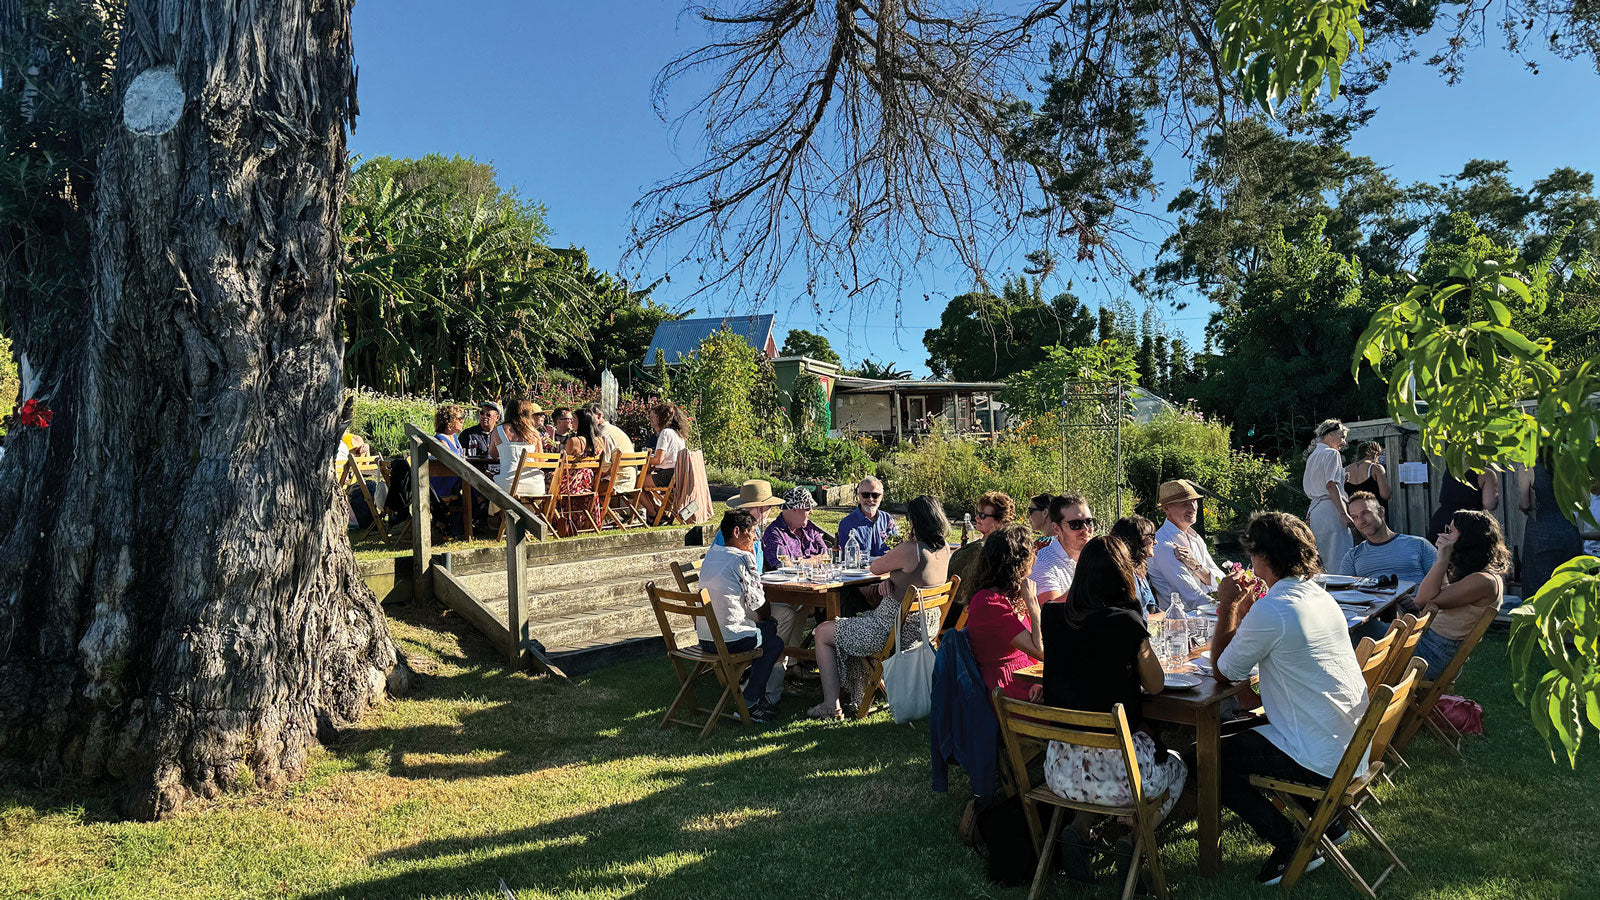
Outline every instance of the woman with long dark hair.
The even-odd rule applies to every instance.
[[[529,400],[521,399],[508,404],[506,421],[494,430],[490,439],[490,453],[499,453],[500,469],[495,479],[500,487],[515,496],[542,495],[546,490],[544,471],[531,468],[523,471],[519,485],[511,484],[524,451],[545,452],[545,444],[535,422],[536,404]]]
[[[875,610],[843,620],[823,622],[814,631],[817,659],[823,690],[823,701],[807,712],[814,718],[842,718],[841,694],[851,707],[857,707],[865,699],[865,657],[880,651],[889,639],[907,590],[913,587],[927,588],[948,581],[948,563],[952,548],[948,544],[949,524],[937,499],[922,494],[908,503],[909,538],[872,562],[870,572],[889,576]],[[921,614],[902,624],[900,649],[904,649],[922,639],[922,632],[938,629],[936,614]]]
[[[1157,820],[1173,809],[1188,774],[1180,756],[1161,745],[1156,732],[1141,716],[1144,693],[1159,693],[1165,684],[1163,670],[1151,646],[1143,612],[1137,598],[1132,560],[1124,540],[1108,536],[1091,539],[1081,553],[1064,603],[1046,604],[1042,609],[1044,645],[1043,701],[1050,705],[1082,711],[1109,712],[1120,702],[1131,730],[1143,791],[1150,797],[1166,792]],[[1089,748],[1052,742],[1046,752],[1044,775],[1049,788],[1069,800],[1124,807],[1133,801],[1121,750]],[[1087,837],[1095,816],[1079,814],[1062,840],[1063,864],[1069,875],[1080,878],[1088,872]],[[1117,848],[1119,858],[1132,858],[1132,841],[1125,835]]]
[[[1133,568],[1136,594],[1141,609],[1148,613],[1160,607],[1148,580],[1148,563],[1153,556],[1156,543],[1156,528],[1153,523],[1141,516],[1134,514],[1118,520],[1110,529],[1110,536],[1121,540],[1129,553]]]
[[[1015,522],[998,527],[984,540],[975,572],[975,591],[971,599],[965,627],[973,653],[987,689],[1003,688],[1008,696],[1026,700],[1029,694],[1028,685],[1013,678],[1015,672],[1044,658],[1037,588],[1028,576],[1035,555],[1031,530],[1026,524]]]
[[[688,436],[688,421],[681,408],[669,401],[662,401],[651,407],[648,413],[652,428],[657,432],[651,473],[656,486],[664,487],[670,484],[678,462],[678,454],[685,449]]]
[[[1418,588],[1415,600],[1417,606],[1436,611],[1433,620],[1416,645],[1414,654],[1428,662],[1425,678],[1436,680],[1454,656],[1484,609],[1499,607],[1504,595],[1504,574],[1509,570],[1510,558],[1498,521],[1490,514],[1477,510],[1462,510],[1455,513],[1446,529],[1437,539],[1438,554],[1434,564]]]

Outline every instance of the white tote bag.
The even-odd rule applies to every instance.
[[[900,724],[927,717],[931,710],[932,683],[936,654],[927,630],[929,615],[917,613],[923,631],[922,639],[907,649],[900,650],[900,618],[897,614],[893,630],[893,647],[897,650],[883,664],[883,679],[895,723]],[[890,598],[883,602],[896,602]]]

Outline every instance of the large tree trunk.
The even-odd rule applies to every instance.
[[[358,576],[328,470],[337,442],[341,387],[337,328],[338,205],[347,169],[344,128],[355,107],[349,21],[351,0],[131,0],[118,56],[116,116],[99,163],[87,312],[58,338],[69,345],[37,348],[59,364],[39,373],[37,395],[57,413],[49,428],[14,427],[0,468],[0,754],[13,777],[108,777],[126,785],[129,815],[158,818],[235,785],[277,785],[300,774],[319,727],[353,721],[381,697],[395,655],[379,604]]]

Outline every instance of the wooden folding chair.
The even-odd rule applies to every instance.
[[[1155,896],[1164,900],[1170,896],[1153,828],[1166,794],[1146,796],[1123,704],[1115,704],[1111,713],[1068,710],[1012,699],[997,687],[992,694],[1011,773],[1019,793],[1039,861],[1027,900],[1040,897],[1044,876],[1050,869],[1057,838],[1063,825],[1064,809],[1130,818],[1133,824],[1135,840],[1133,859],[1122,894],[1123,900],[1133,898],[1141,866],[1147,867]],[[1083,747],[1122,752],[1132,801],[1129,806],[1108,806],[1066,799],[1044,785],[1033,787],[1028,772],[1028,757],[1021,743],[1024,738],[1040,742],[1056,741]],[[1047,835],[1042,833],[1038,805],[1054,806]]]
[[[761,653],[760,648],[740,653],[730,653],[705,590],[682,592],[657,588],[653,581],[645,587],[681,687],[659,725],[664,729],[670,723],[700,728],[700,738],[706,738],[717,724],[730,698],[734,701],[734,710],[728,714],[748,725],[753,722],[739,686],[740,677]],[[697,645],[679,648],[668,614],[706,621],[716,648],[715,653],[703,650]],[[714,707],[700,707],[694,693],[697,682],[706,674],[713,674],[723,688]],[[691,703],[688,712],[707,716],[704,722],[674,718],[684,701]]]
[[[653,526],[669,525],[676,517],[676,510],[673,509],[671,500],[677,485],[681,467],[674,467],[668,485],[660,487],[649,485],[641,487],[641,492],[645,494],[648,500],[647,505],[654,504],[654,510],[649,522]]]
[[[618,528],[624,530],[631,525],[640,525],[648,521],[639,507],[642,497],[642,486],[649,476],[650,455],[645,453],[615,453],[612,458],[612,467],[608,487],[609,492],[603,501],[601,508],[603,520],[615,523]],[[616,484],[624,471],[634,471],[635,479],[631,488],[618,488]]]
[[[1400,756],[1423,727],[1427,727],[1441,742],[1452,755],[1459,756],[1462,733],[1434,714],[1439,700],[1452,689],[1461,670],[1495,619],[1498,607],[1487,606],[1438,679],[1422,682],[1417,700],[1405,714],[1390,748],[1390,754],[1398,763],[1405,764]]]
[[[558,476],[558,483],[551,489],[553,518],[547,516],[564,536],[575,536],[582,527],[582,519],[588,519],[588,529],[597,534],[601,532],[600,518],[596,516],[597,491],[600,474],[600,460],[596,457],[568,457]],[[564,484],[573,480],[576,472],[589,471],[594,473],[590,490],[565,492]]]
[[[687,592],[694,592],[700,590],[699,584],[700,572],[703,562],[703,558],[687,563],[673,562],[670,567],[680,590]]]
[[[1250,784],[1266,792],[1280,810],[1298,822],[1304,834],[1280,883],[1286,892],[1294,886],[1318,851],[1331,861],[1365,897],[1375,900],[1378,887],[1396,868],[1410,872],[1358,808],[1370,797],[1370,786],[1383,770],[1384,762],[1374,759],[1390,742],[1411,699],[1426,663],[1413,659],[1395,686],[1381,684],[1370,695],[1369,705],[1327,786],[1317,786],[1262,776],[1251,776]],[[1325,833],[1333,822],[1341,818],[1362,834],[1390,865],[1370,885]],[[1310,799],[1316,808],[1308,815],[1297,798]]]
[[[520,456],[512,477],[510,494],[547,523],[551,523],[558,492],[564,458],[562,454],[524,450]],[[545,491],[541,493],[524,492],[522,477],[532,470],[542,470],[545,475]],[[497,539],[503,540],[505,536],[505,519],[502,515]]]
[[[1397,621],[1403,623],[1406,630],[1391,655],[1387,669],[1383,674],[1379,683],[1392,685],[1396,684],[1405,671],[1414,655],[1414,650],[1422,635],[1432,623],[1433,613],[1425,612],[1419,615],[1408,613],[1398,617]]]
[[[342,465],[336,465],[337,481],[341,495],[346,495],[352,486],[357,487],[370,515],[369,525],[360,532],[359,539],[375,532],[385,541],[389,539],[383,515],[366,483],[369,477],[381,481],[386,479],[386,463],[376,455],[361,457],[347,456]]]
[[[934,622],[935,644],[944,612],[951,602],[960,583],[960,576],[952,576],[950,580],[940,585],[924,588],[909,586],[901,601],[900,620],[902,629],[908,628],[911,614],[930,612],[935,615]],[[882,691],[887,698],[887,693],[882,682],[884,662],[899,649],[894,646],[895,636],[892,628],[881,649],[866,658],[866,692],[856,712],[856,719],[864,718],[870,713],[877,695]]]
[[[1389,670],[1395,653],[1407,635],[1408,626],[1404,618],[1397,618],[1391,624],[1384,636],[1376,641],[1369,637],[1363,637],[1356,648],[1356,658],[1365,680],[1369,694],[1381,684]]]

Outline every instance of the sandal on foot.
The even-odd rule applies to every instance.
[[[823,720],[840,720],[844,718],[843,711],[837,708],[830,711],[825,711],[820,703],[808,709],[806,714],[809,718]]]

